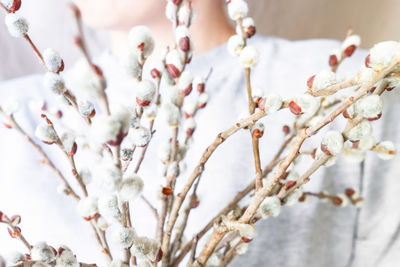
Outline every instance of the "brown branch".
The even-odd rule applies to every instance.
[[[340,83],[335,84],[326,88],[315,92],[311,92],[311,95],[316,96],[326,96],[334,94],[343,89],[350,88],[348,87],[356,86],[358,83],[356,77],[354,77],[352,78],[347,80]]]
[[[141,194],[141,199],[143,200],[153,213],[157,221],[159,220],[159,215],[157,210],[151,203],[147,198],[142,195]]]
[[[199,163],[195,168],[190,178],[187,182],[183,190],[178,194],[173,206],[168,224],[173,226],[176,220],[175,214],[180,208],[187,193],[196,179],[201,175],[204,170],[204,166],[215,150],[228,138],[239,130],[247,127],[261,118],[267,115],[265,111],[259,110],[254,114],[242,120],[238,123],[218,135],[214,142],[205,150]],[[234,206],[245,196],[255,188],[255,181],[253,181],[242,191],[238,193],[238,195],[216,216],[198,233],[198,237],[200,238],[211,229],[214,220],[233,209]],[[283,159],[279,159],[280,154],[284,151],[284,145],[283,148],[280,149],[274,159],[265,169],[263,173],[263,178],[267,175],[277,163],[278,163]],[[177,266],[190,249],[192,241],[189,241],[183,248],[180,253],[173,262],[172,266]],[[281,109],[286,108],[288,104],[283,104]],[[290,142],[286,140],[284,143],[286,145]]]
[[[57,175],[66,188],[66,194],[69,195],[76,200],[80,200],[80,198],[75,192],[69,184],[67,180],[61,172],[54,164],[50,159],[48,156],[40,146],[24,131],[16,121],[13,115],[8,116],[3,112],[1,108],[0,109],[0,113],[1,113],[6,117],[8,118],[10,123],[11,123],[12,128],[14,129],[25,138],[28,142],[39,154],[43,159],[43,164],[44,164],[51,168]]]
[[[271,193],[275,185],[279,182],[280,178],[284,173],[292,161],[296,158],[301,146],[306,139],[310,137],[323,127],[330,123],[340,114],[352,104],[366,94],[375,83],[391,72],[398,63],[397,61],[393,61],[389,66],[378,73],[375,73],[375,76],[366,83],[361,86],[356,92],[328,115],[313,126],[299,130],[295,140],[288,154],[280,164],[278,168],[273,175],[267,182],[265,186],[256,193],[252,201],[242,216],[239,220],[240,223],[249,223],[253,217],[262,201]],[[211,254],[227,232],[227,230],[220,230],[214,229],[212,236],[196,261],[196,266],[204,265]]]

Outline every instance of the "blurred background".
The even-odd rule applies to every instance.
[[[330,38],[342,40],[346,33],[348,27],[352,26],[355,32],[361,35],[363,41],[362,48],[368,48],[377,42],[387,40],[398,40],[400,36],[400,30],[398,26],[398,15],[400,11],[400,0],[248,0],[251,12],[256,21],[257,29],[259,33],[295,40],[313,38]],[[66,6],[69,0],[25,0],[23,5],[21,13],[29,19],[31,35],[41,50],[51,46],[61,53],[67,66],[75,61],[79,54],[72,44],[72,39],[74,28],[70,13]],[[24,41],[9,36],[5,25],[0,22],[0,81],[42,71],[41,67],[37,62],[31,50]],[[93,55],[99,54],[107,48],[107,37],[105,32],[99,31],[95,32],[90,29],[85,29],[91,49]],[[2,21],[4,15],[0,15]]]

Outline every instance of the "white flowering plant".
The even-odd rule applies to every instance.
[[[250,82],[251,72],[259,60],[257,49],[246,43],[256,32],[254,20],[247,16],[248,8],[246,0],[227,0],[227,12],[236,25],[236,34],[228,40],[227,49],[243,68],[246,84],[249,114],[216,136],[215,141],[207,147],[190,176],[181,178],[186,179],[179,193],[175,186],[196,128],[196,114],[207,106],[208,96],[205,90],[207,77],[196,76],[186,69],[193,55],[193,45],[189,29],[195,17],[190,0],[166,0],[166,15],[173,25],[176,42],[168,48],[162,61],[151,68],[151,80],[143,79],[143,67],[154,50],[155,44],[150,29],[145,26],[135,26],[129,33],[129,53],[121,57],[121,65],[128,75],[137,82],[135,89],[136,97],[128,107],[110,108],[107,92],[107,82],[100,67],[94,64],[90,57],[81,30],[75,41],[84,56],[86,69],[79,72],[80,80],[72,81],[83,93],[75,96],[67,86],[63,77],[64,63],[58,52],[48,48],[41,53],[29,36],[28,21],[18,14],[22,0],[0,0],[0,6],[6,13],[5,22],[11,35],[27,41],[45,68],[44,87],[57,95],[80,116],[91,131],[78,133],[65,130],[59,120],[62,114],[53,114],[43,106],[41,115],[42,121],[36,128],[34,137],[24,130],[14,116],[20,106],[18,101],[10,99],[1,103],[0,111],[5,126],[21,134],[40,155],[43,163],[52,169],[62,183],[57,190],[75,201],[79,215],[91,225],[97,241],[110,266],[177,266],[186,260],[190,266],[227,266],[237,255],[245,253],[250,243],[257,236],[256,221],[278,216],[284,206],[305,201],[312,196],[339,206],[351,205],[360,206],[363,200],[358,191],[351,188],[339,193],[303,191],[304,186],[317,169],[334,165],[339,155],[343,155],[352,162],[362,162],[368,150],[373,151],[384,161],[396,156],[396,147],[391,141],[376,141],[372,134],[372,121],[381,119],[384,104],[381,95],[389,92],[400,84],[400,43],[393,41],[379,43],[371,49],[363,68],[353,77],[342,80],[337,73],[340,64],[360,46],[360,37],[350,31],[341,46],[329,55],[329,70],[322,70],[307,81],[307,90],[286,100],[275,94],[265,96],[253,88]],[[196,191],[208,161],[225,140],[241,130],[249,130],[254,154],[255,177],[249,185],[241,191],[198,233],[187,241],[184,236],[191,210],[200,205]],[[26,247],[24,254],[16,252],[5,261],[0,256],[0,266],[98,266],[79,262],[74,252],[66,246],[55,248],[43,241],[32,245],[21,229],[21,215],[8,216],[0,211],[0,223],[7,225],[10,236],[22,242]],[[172,136],[165,136],[169,141],[161,147],[160,157],[163,170],[164,182],[157,192],[161,195],[161,205],[154,205],[141,194],[146,181],[138,173],[157,126],[155,122],[159,116],[172,130]],[[293,113],[294,126],[282,125],[286,138],[277,154],[267,166],[261,167],[259,143],[267,127],[259,120],[287,108]],[[130,205],[135,205],[136,198],[144,201],[157,220],[155,237],[139,236],[131,219]],[[340,114],[347,119],[346,128],[326,131],[319,146],[310,151],[301,151],[304,142],[333,122]],[[58,148],[65,156],[73,174],[70,178],[58,169],[37,140]],[[91,171],[82,163],[77,161],[76,155],[87,150],[95,151],[100,167]],[[299,157],[312,156],[313,162],[302,175],[294,171]],[[109,242],[116,243],[125,256],[120,259],[115,257],[109,247]],[[77,24],[81,23],[79,9],[71,5]],[[169,96],[160,90],[160,83],[166,83],[170,92]],[[210,238],[200,247],[200,239],[210,232]],[[97,194],[87,187],[93,184],[103,194]],[[79,191],[69,184],[73,178],[79,185]],[[109,235],[109,225],[117,225]],[[189,94],[196,100],[187,102]],[[240,202],[247,197],[248,202]],[[95,103],[88,99],[97,99]]]

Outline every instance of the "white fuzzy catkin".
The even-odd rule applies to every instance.
[[[146,107],[148,108],[144,109],[143,117],[148,119],[150,120],[154,120],[156,118],[158,111],[158,106],[156,104],[152,104],[148,106]]]
[[[91,171],[87,168],[84,168],[79,171],[79,175],[81,176],[82,180],[82,182],[86,185],[90,184],[92,180],[92,175]]]
[[[189,37],[189,39],[191,35],[189,29],[186,25],[179,25],[175,30],[176,43],[179,44],[179,43],[182,38]]]
[[[396,155],[397,150],[396,149],[395,145],[390,141],[383,141],[385,142],[380,142],[376,147],[378,157],[384,160],[388,160],[393,159]]]
[[[333,85],[337,83],[336,73],[329,70],[323,70],[316,74],[314,78],[313,83],[311,90],[316,92],[325,88]]]
[[[55,257],[53,250],[48,246],[46,242],[38,242],[40,243],[36,243],[31,250],[30,255],[32,260],[37,261],[42,261],[48,263],[54,261]]]
[[[55,267],[78,267],[78,263],[76,258],[72,251],[68,250],[64,250],[56,259],[56,263]]]
[[[257,230],[255,226],[251,224],[239,224],[237,228],[239,231],[240,236],[250,240],[254,239],[257,235]]]
[[[103,216],[109,223],[116,221],[117,221],[121,218],[121,214],[119,208],[119,204],[118,199],[116,195],[107,195],[99,197],[98,202],[98,211],[102,217]]]
[[[215,253],[212,253],[206,263],[206,267],[218,267],[222,265],[223,261],[223,256],[222,254],[218,252],[213,252]]]
[[[47,72],[44,76],[43,81],[44,87],[59,95],[64,93],[66,90],[65,83],[62,77],[59,75],[55,73],[51,72]]]
[[[174,21],[176,17],[177,7],[172,1],[173,0],[168,0],[167,3],[165,11],[165,14],[168,20],[173,21]]]
[[[112,235],[113,240],[118,246],[123,248],[127,248],[131,247],[133,243],[136,236],[136,233],[134,229],[129,227],[118,226],[114,231]]]
[[[349,205],[350,201],[350,200],[346,194],[342,193],[340,194],[338,194],[337,197],[341,199],[340,207],[341,205],[341,207],[345,207]]]
[[[140,105],[147,106],[151,101],[153,98],[155,94],[156,87],[154,83],[152,81],[148,80],[142,80],[138,85],[136,89],[136,97],[141,101],[137,103]]]
[[[140,77],[142,72],[142,68],[137,54],[138,53],[130,51],[121,57],[120,65],[127,75],[128,75],[136,79]]]
[[[91,66],[90,67],[86,60],[82,58],[75,63],[73,67],[69,71],[67,78],[68,85],[74,91],[77,96],[83,99],[88,99],[97,98],[101,95],[102,89],[101,83],[98,77],[94,72]]]
[[[318,109],[320,105],[320,100],[308,94],[302,94],[304,95],[300,95],[294,98],[294,102],[301,108],[301,112],[309,116],[315,114]]]
[[[159,150],[158,154],[161,161],[164,162],[168,161],[170,159],[171,149],[171,144],[166,142],[164,142],[159,146]]]
[[[301,188],[298,188],[296,189],[284,199],[286,205],[290,206],[298,202],[299,198],[303,195],[303,192]]]
[[[375,147],[376,142],[375,138],[371,135],[367,136],[366,136],[359,140],[358,147],[358,149],[365,151],[370,150],[374,145]]]
[[[361,39],[359,35],[351,35],[347,37],[346,38],[342,44],[342,50],[344,50],[350,46],[354,45],[355,47],[359,47],[361,43]]]
[[[177,85],[179,90],[182,92],[188,91],[190,92],[192,87],[193,77],[192,73],[189,71],[183,71],[180,77]],[[191,87],[190,88],[190,89],[187,88]]]
[[[251,129],[251,132],[254,133],[257,129],[258,131],[263,133],[265,129],[265,128],[264,124],[260,122],[256,122]]]
[[[138,53],[142,53],[146,57],[150,56],[154,49],[155,43],[150,29],[146,26],[135,26],[130,30],[129,35],[129,44],[133,51],[138,51]]]
[[[175,161],[174,161],[170,164],[169,165],[167,169],[167,177],[177,177],[179,173],[179,166],[177,162]]]
[[[279,110],[281,108],[282,104],[282,99],[280,95],[276,94],[271,94],[266,97],[265,108],[264,108],[267,113],[268,114],[272,114]]]
[[[231,1],[228,5],[228,13],[229,17],[233,20],[238,20],[236,19],[242,18],[246,16],[248,12],[248,7],[247,3],[243,0],[231,0]]]
[[[138,258],[145,258],[151,261],[155,261],[156,258],[159,253],[160,245],[157,241],[146,237],[136,237],[130,250],[132,255]]]
[[[194,113],[197,108],[197,102],[190,99],[186,102],[185,100],[182,110],[183,109],[184,112],[186,116],[193,116]]]
[[[374,45],[373,47],[370,51],[370,55],[369,64],[375,71],[379,71],[388,66],[392,61],[400,56],[400,43],[395,41],[385,41]]]
[[[327,149],[327,152],[333,155],[337,155],[342,152],[344,144],[344,140],[343,136],[340,132],[336,131],[328,131],[323,138],[321,144],[323,146]]]
[[[171,103],[168,103],[163,106],[163,111],[162,113],[166,121],[172,126],[176,126],[179,124],[180,118],[180,114],[179,110],[177,106]]]
[[[121,129],[123,133],[127,133],[129,129],[132,115],[132,109],[131,109],[128,107],[121,105],[117,105],[115,106],[111,106],[112,113],[112,117],[116,120],[120,122],[121,126]]]
[[[96,116],[92,123],[91,128],[91,135],[95,141],[100,143],[104,143],[115,140],[120,131],[122,126],[120,121],[114,117],[106,115],[99,115],[101,116]]]
[[[249,17],[242,19],[242,26],[244,30],[245,33],[246,31],[246,29],[250,27],[254,27],[255,25],[255,23],[253,19]],[[236,28],[236,34],[242,36],[242,31],[240,25],[237,25]]]
[[[76,137],[74,133],[70,132],[65,132],[61,135],[60,140],[64,147],[65,151],[69,153],[72,152],[73,148],[74,148],[75,140]]]
[[[150,130],[144,127],[140,126],[139,127],[133,128],[130,129],[129,133],[129,137],[135,145],[139,147],[143,147],[147,145],[150,140],[151,136]]]
[[[331,51],[330,56],[335,56],[338,61],[340,61],[342,56],[342,50],[340,49],[333,49],[335,50]]]
[[[196,127],[196,123],[194,119],[193,118],[189,118],[185,120],[183,127],[186,132],[189,130],[194,130]]]
[[[122,180],[121,187],[119,193],[120,198],[122,201],[126,201],[133,200],[139,196],[143,189],[144,184],[142,179],[137,175],[135,174],[129,175],[131,176],[126,177]]]
[[[59,53],[53,49],[49,48],[43,51],[43,59],[48,70],[52,72],[58,72],[63,66],[63,62],[61,57]]]
[[[366,154],[365,150],[357,149],[352,147],[352,143],[349,141],[347,142],[346,142],[344,146],[343,155],[344,155],[346,160],[352,163],[358,163],[362,162],[365,158]]]
[[[166,56],[166,64],[168,65],[172,65],[176,67],[179,71],[182,71],[184,63],[183,65],[183,63],[181,55],[179,51],[175,49],[173,49],[169,51]]]
[[[240,60],[244,68],[251,68],[256,66],[259,60],[259,54],[256,48],[255,48],[251,46],[246,46],[240,53]]]
[[[264,219],[268,218],[270,216],[277,217],[280,213],[281,202],[280,199],[276,196],[269,196],[271,197],[266,197],[261,204],[259,208],[259,212]]]
[[[87,196],[89,197],[82,198],[79,202],[77,207],[79,212],[82,217],[86,217],[88,218],[98,213],[98,200],[96,197],[92,196]]]
[[[352,141],[356,141],[360,140],[366,136],[370,136],[372,132],[372,128],[370,123],[366,120],[363,120],[363,121],[359,123],[348,132],[347,137],[348,139]]]
[[[358,114],[362,114],[365,118],[372,119],[377,118],[382,112],[384,104],[383,101],[382,97],[378,95],[369,95],[363,97],[357,101],[354,105],[355,113]]]
[[[207,93],[201,93],[198,98],[198,104],[200,107],[206,105],[208,101],[209,97]]]
[[[179,23],[179,24],[188,25],[190,25],[189,26],[193,24],[195,18],[195,14],[193,10],[189,4],[188,1],[184,1],[180,4],[177,15]]]
[[[243,38],[239,35],[234,35],[230,37],[228,41],[227,46],[228,51],[231,55],[236,56],[240,55],[240,54],[244,47],[244,43]]]
[[[9,115],[11,115],[18,111],[20,108],[20,103],[17,99],[13,98],[7,98],[1,106],[2,111],[6,114]]]
[[[88,117],[93,114],[94,110],[94,107],[92,103],[88,101],[82,101],[78,100],[77,105],[78,103],[78,109],[81,115],[85,117]]]
[[[100,217],[98,218],[96,223],[99,228],[103,231],[105,231],[109,226],[109,224],[107,220],[103,217]]]
[[[53,127],[45,122],[41,122],[36,128],[35,133],[36,137],[43,141],[47,143],[54,143],[58,141],[58,137]]]
[[[122,179],[121,169],[114,165],[116,164],[108,162],[101,164],[94,169],[93,173],[93,177],[94,183],[95,183],[101,188],[106,191],[110,192],[114,192],[118,187]]]
[[[29,25],[26,19],[18,15],[13,13],[10,13],[6,15],[5,19],[5,23],[7,27],[10,34],[14,37],[22,37],[27,33],[29,29]]]

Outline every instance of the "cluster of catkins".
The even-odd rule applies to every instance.
[[[100,68],[85,61],[79,62],[72,72],[69,91],[61,73],[65,66],[60,55],[54,49],[47,49],[40,55],[47,71],[44,77],[44,86],[70,105],[74,106],[88,124],[89,134],[66,131],[54,120],[43,114],[43,122],[36,127],[35,136],[48,145],[57,144],[71,158],[81,151],[87,154],[97,164],[91,173],[82,163],[78,174],[84,186],[92,185],[98,190],[79,199],[78,211],[85,220],[94,222],[101,231],[106,231],[111,224],[116,225],[112,234],[113,241],[136,257],[139,266],[150,266],[160,260],[162,252],[159,241],[137,235],[134,228],[127,226],[123,206],[139,197],[145,185],[142,179],[129,166],[136,148],[146,148],[153,135],[152,127],[161,108],[164,121],[174,130],[181,129],[185,134],[183,141],[173,136],[160,146],[160,156],[165,183],[159,193],[169,197],[173,192],[174,181],[184,167],[184,158],[188,143],[196,127],[195,116],[197,111],[206,106],[208,98],[203,77],[195,76],[185,68],[192,58],[194,46],[189,29],[195,17],[190,1],[167,0],[166,16],[173,23],[176,44],[166,49],[164,59],[153,66],[150,73],[152,79],[144,79],[143,67],[155,46],[150,29],[144,26],[136,26],[129,32],[129,50],[121,59],[121,68],[137,82],[135,88],[136,102],[129,106],[107,107],[105,90],[106,86]],[[381,117],[384,103],[379,92],[374,94],[374,89],[384,85],[387,92],[400,85],[400,76],[392,75],[378,82],[371,92],[354,103],[343,114],[351,127],[343,131],[330,130],[325,133],[320,145],[312,154],[316,160],[326,156],[325,166],[332,166],[341,153],[352,162],[362,162],[368,150],[374,151],[384,160],[393,158],[397,151],[391,141],[377,142],[373,136],[371,123]],[[343,79],[335,72],[341,62],[352,55],[360,43],[360,36],[349,34],[340,48],[332,52],[329,57],[330,70],[323,70],[310,78],[307,83],[308,90],[284,102],[277,93],[265,96],[260,92],[252,91],[256,107],[270,115],[282,108],[285,102],[296,117],[295,128],[312,127],[332,110],[335,102],[345,101],[357,88],[350,88],[341,95],[319,94],[328,88],[340,84]],[[230,37],[227,46],[229,53],[239,58],[244,70],[255,67],[259,59],[258,51],[252,46],[247,44],[247,39],[252,37],[256,31],[253,19],[247,16],[248,6],[245,0],[227,0],[228,14],[237,24],[236,34]],[[36,261],[35,266],[79,266],[72,251],[63,246],[57,251],[43,241],[33,246],[29,255],[14,254],[7,261],[7,265],[13,265],[21,261],[30,260]],[[354,84],[368,83],[375,73],[389,66],[393,59],[400,57],[400,42],[389,41],[377,44],[371,49],[363,67],[354,80]],[[283,199],[274,194],[265,198],[257,210],[257,219],[279,216],[281,205],[290,205],[299,201],[305,201],[308,195],[300,186]],[[249,242],[257,235],[254,224],[241,224],[232,219],[238,211],[234,210],[222,218],[227,229],[239,232],[238,236],[230,241],[230,246],[235,247],[238,254],[245,253]],[[14,13],[21,7],[21,0],[0,0],[8,12],[5,21],[11,35],[17,37],[27,37],[28,21]],[[323,199],[331,199],[334,205],[343,206],[350,201],[358,204],[358,192],[347,190],[343,195],[331,195],[323,192],[318,195]],[[296,159],[286,171],[280,185],[286,189],[293,187],[300,176],[294,171]],[[1,109],[7,116],[17,112],[19,105],[16,100],[8,100],[1,104]],[[261,138],[266,127],[260,122],[256,122],[251,129],[252,135]],[[224,258],[217,251],[208,259],[207,266],[218,266]],[[102,99],[107,112],[96,112],[96,101]],[[160,81],[168,87],[167,93],[160,94]],[[14,224],[10,235],[17,238],[19,229]],[[128,266],[123,262],[115,259],[110,266]],[[69,195],[68,188],[63,185],[58,190]],[[10,122],[4,121],[6,127],[12,127]],[[80,92],[75,97],[72,92]],[[196,89],[197,95],[191,94]],[[0,257],[0,267],[3,261]]]
[[[190,63],[194,46],[191,39],[189,28],[193,21],[194,14],[188,1],[167,1],[166,17],[174,22],[175,29],[176,45],[167,49],[164,60],[155,64],[151,69],[152,80],[143,79],[143,67],[148,57],[152,54],[155,45],[150,29],[145,26],[136,26],[129,32],[129,50],[121,59],[121,69],[137,81],[135,89],[136,101],[132,106],[111,106],[110,112],[96,112],[96,101],[100,99],[105,88],[99,78],[100,68],[81,60],[71,72],[70,79],[65,82],[61,73],[65,67],[62,58],[54,49],[46,49],[41,55],[47,72],[43,79],[44,87],[56,94],[68,105],[76,105],[77,110],[89,123],[90,130],[88,134],[63,129],[51,115],[41,115],[45,119],[36,127],[35,136],[44,143],[49,145],[56,144],[64,150],[68,156],[73,157],[81,151],[96,163],[92,171],[88,171],[87,165],[77,161],[80,176],[84,185],[97,190],[81,198],[78,203],[78,211],[85,220],[94,222],[103,232],[112,224],[118,225],[112,234],[113,241],[124,249],[130,249],[131,254],[136,257],[138,264],[145,266],[160,260],[160,244],[156,240],[136,235],[134,228],[124,225],[124,216],[121,205],[135,199],[141,194],[144,184],[143,180],[128,168],[134,151],[138,147],[146,148],[152,137],[152,126],[144,126],[144,122],[154,122],[160,108],[164,119],[171,128],[181,127],[185,134],[185,140],[179,148],[179,157],[171,159],[171,142],[170,137],[161,149],[160,156],[165,177],[171,179],[179,175],[186,146],[196,127],[194,117],[197,111],[207,105],[208,97],[205,88],[205,78],[194,75],[185,69],[186,64]],[[57,266],[76,266],[78,261],[62,260],[73,253],[65,247],[58,253],[43,242],[33,247],[30,257],[34,261],[52,262],[57,261]],[[27,20],[13,13],[20,7],[20,1],[1,1],[12,12],[6,16],[6,23],[11,35],[21,38],[27,34],[28,26]],[[1,108],[8,116],[18,111],[19,103],[10,99],[2,104]],[[159,91],[161,79],[168,87],[167,93],[161,96]],[[58,189],[59,193],[69,194],[68,188],[63,183]],[[167,195],[172,194],[167,181],[161,193]],[[124,266],[120,261],[114,261],[111,266]],[[23,258],[19,253],[12,261],[17,262]],[[188,98],[193,89],[197,91],[196,95]],[[120,159],[115,157],[116,150],[120,150]],[[48,110],[42,108],[43,114]],[[72,92],[77,92],[75,97]],[[185,98],[189,99],[184,103]]]
[[[324,166],[333,166],[341,153],[351,162],[362,162],[365,158],[366,152],[370,150],[375,151],[380,158],[386,160],[392,159],[396,153],[396,148],[391,141],[376,142],[372,134],[371,122],[381,117],[383,108],[383,98],[372,91],[357,101],[344,112],[344,117],[350,121],[356,118],[360,119],[346,131],[337,131],[331,130],[326,132],[319,147],[311,154],[316,161],[323,156],[328,156]],[[350,33],[343,42],[340,48],[333,51],[329,57],[330,70],[322,70],[307,81],[308,92],[292,97],[288,102],[289,109],[296,117],[295,127],[299,129],[305,127],[311,127],[325,117],[333,108],[335,101],[342,102],[355,91],[355,87],[349,89],[340,97],[328,94],[321,97],[316,97],[317,92],[336,85],[343,81],[343,77],[336,73],[336,69],[344,59],[350,57],[361,43],[360,37]],[[247,17],[248,7],[244,0],[228,0],[228,13],[231,19],[237,22],[236,34],[229,38],[227,49],[234,56],[238,56],[244,69],[254,67],[258,61],[258,53],[255,48],[247,44],[246,39],[252,37],[255,32],[255,26],[252,18]],[[400,42],[391,41],[379,43],[371,49],[363,67],[356,78],[355,83],[362,82],[367,83],[375,72],[379,71],[388,66],[396,58],[400,56]],[[291,205],[299,201],[305,202],[309,195],[304,193],[301,186],[282,199],[276,195],[266,197],[259,207],[256,217],[265,218],[278,216],[282,205]],[[257,91],[253,91],[253,97],[257,107],[269,114],[274,113],[282,107],[283,101],[279,95],[273,94],[266,96]],[[345,193],[337,195],[330,195],[326,193],[320,193],[321,199],[331,199],[335,205],[345,207],[349,202],[359,207],[363,202],[356,191],[348,189]],[[252,239],[257,232],[252,230],[254,225],[248,224],[233,229],[239,230],[240,237],[233,240],[231,246],[237,245],[236,251],[239,255],[247,251],[247,241]],[[281,181],[280,185],[288,190],[296,184],[301,176],[294,171],[294,167],[298,161],[298,157],[289,167]],[[379,86],[383,82],[387,83],[386,90],[389,91],[399,85],[400,80],[398,76],[393,75],[378,82],[373,89]],[[213,252],[207,263],[215,267],[222,262],[223,256]],[[264,125],[258,121],[252,128],[252,133],[261,137],[264,131]],[[232,223],[228,219],[224,225]],[[286,131],[290,131],[289,126]]]

